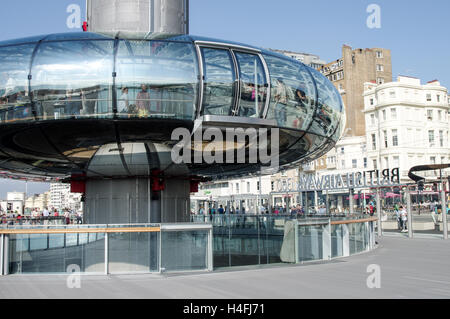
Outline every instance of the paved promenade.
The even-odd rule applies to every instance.
[[[257,268],[238,268],[219,270],[209,273],[154,275],[124,275],[98,276],[86,275],[81,277],[81,288],[67,288],[67,276],[59,275],[13,275],[0,278],[0,298],[56,298],[120,298],[197,299],[262,298],[266,299],[321,298],[387,298],[391,299],[404,298],[450,298],[450,240],[445,241],[437,238],[415,238],[411,240],[399,236],[391,235],[379,239],[379,246],[375,251],[330,262],[299,265],[280,265]],[[372,264],[380,265],[380,288],[368,289],[367,284],[368,273],[367,267]]]

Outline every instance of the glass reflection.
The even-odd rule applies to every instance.
[[[28,45],[9,46],[0,48],[0,122],[12,122],[20,120],[32,120],[33,116],[32,112],[28,86],[28,79],[31,56],[35,46],[34,44],[26,44]]]
[[[235,52],[235,54],[239,68],[239,74],[241,85],[239,107],[238,115],[248,117],[262,117],[264,109],[267,93],[267,81],[262,63],[257,55]]]
[[[119,117],[163,117],[189,119],[193,119],[196,101],[198,84],[198,69],[195,52],[192,44],[160,41],[120,41],[118,49],[117,62],[117,111]]]
[[[231,115],[232,105],[233,104],[235,73],[231,55],[228,50],[207,48],[203,48],[201,49],[203,60],[203,64],[205,81],[203,99],[203,115]]]
[[[303,130],[307,129],[312,119],[315,106],[315,99],[316,93],[314,84],[310,75],[304,66],[300,63],[295,61],[269,55],[264,55],[271,76],[272,92],[269,110],[267,118],[276,120],[278,126],[298,129]]]
[[[322,135],[331,136],[336,130],[339,125],[341,119],[342,105],[342,100],[339,93],[332,83],[316,70],[311,69],[311,72],[316,82],[318,93],[318,104],[315,115],[313,124],[311,130],[313,133]]]
[[[43,42],[40,46],[35,57],[32,69],[33,78],[32,83],[33,96],[36,101],[37,117],[44,120],[70,118],[77,118],[101,114],[106,117],[112,117],[112,98],[111,94],[113,65],[113,53],[114,41],[93,40],[89,41],[79,41]]]

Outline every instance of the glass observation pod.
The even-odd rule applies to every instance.
[[[86,170],[88,164],[102,146],[114,143],[123,158],[124,144],[141,142],[150,148],[152,143],[170,144],[174,128],[185,127],[192,131],[196,121],[207,127],[280,127],[280,166],[286,166],[319,157],[333,147],[342,134],[345,116],[341,96],[332,83],[317,71],[293,59],[267,50],[232,42],[185,35],[178,36],[158,34],[143,35],[129,34],[64,33],[0,42],[0,169],[22,176],[44,176],[55,178]],[[209,175],[236,175],[255,172],[259,169],[257,165],[210,165],[193,163],[188,165],[190,174]]]

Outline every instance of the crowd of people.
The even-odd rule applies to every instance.
[[[31,210],[28,214],[21,214],[16,211],[10,211],[1,213],[1,224],[14,225],[27,225],[52,224],[63,224],[67,225],[72,224],[83,224],[83,216],[82,212],[75,212],[69,209],[58,209],[45,207],[43,210],[35,209]]]

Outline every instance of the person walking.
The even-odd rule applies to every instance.
[[[402,206],[401,209],[401,213],[402,227],[402,231],[400,232],[407,232],[407,224],[408,212],[407,212],[405,207]]]

